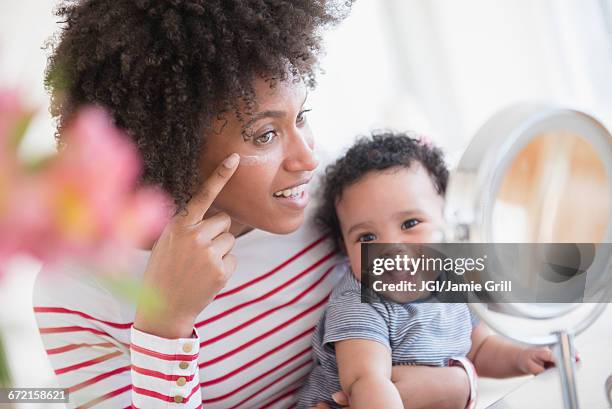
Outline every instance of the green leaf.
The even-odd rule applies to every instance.
[[[3,341],[0,333],[0,387],[9,387],[11,384],[10,370],[9,369],[7,355],[5,351]]]
[[[47,154],[49,155],[44,155],[28,160],[26,164],[26,170],[30,172],[37,172],[41,171],[45,168],[56,158],[57,154]]]
[[[20,116],[16,121],[10,136],[9,143],[9,147],[16,151],[19,147],[34,116],[35,111],[31,111]]]
[[[159,292],[149,286],[143,285],[141,281],[127,275],[115,274],[113,276],[105,275],[99,276],[101,280],[105,282],[113,292],[126,300],[135,302],[144,313],[154,315],[161,311],[164,306]]]

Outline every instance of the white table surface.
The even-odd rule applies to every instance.
[[[610,407],[606,399],[605,382],[608,376],[612,374],[612,307],[608,307],[595,323],[582,334],[575,338],[575,342],[581,361],[576,368],[576,380],[579,403],[581,409],[606,409]],[[488,407],[494,409],[527,409],[531,408],[544,409],[563,409],[563,400],[558,369],[554,368],[528,380]]]

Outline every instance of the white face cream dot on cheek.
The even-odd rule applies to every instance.
[[[240,159],[239,166],[254,166],[263,165],[273,159],[273,155],[269,154],[265,154],[261,155],[240,155]]]

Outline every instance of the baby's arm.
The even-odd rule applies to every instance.
[[[392,368],[392,379],[401,396],[405,408],[416,409],[464,409],[470,396],[470,382],[466,371],[459,366],[449,367],[435,367],[416,365],[397,365]]]
[[[516,344],[497,336],[489,334],[487,328],[482,322],[474,327],[472,334],[472,347],[467,357],[473,362],[479,376],[499,378],[523,375],[528,374],[538,374],[542,372],[550,365],[554,364],[552,353],[550,349],[545,347],[536,348],[534,347],[527,347]]]
[[[394,409],[404,409],[399,392],[391,381],[391,354],[388,348],[378,342],[364,339],[350,339],[341,341],[335,343],[335,349],[341,387],[344,392],[348,395],[351,409],[369,408]]]
[[[470,396],[470,382],[466,371],[459,366],[449,367],[435,367],[416,365],[397,365],[392,368],[391,379],[399,392],[405,409],[464,409]],[[349,402],[344,392],[340,391],[333,394],[332,398],[340,405],[348,407]],[[328,405],[320,402],[314,409],[330,409]]]

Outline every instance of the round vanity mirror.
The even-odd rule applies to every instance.
[[[603,125],[589,115],[573,110],[540,105],[522,105],[509,108],[496,115],[483,126],[466,150],[457,168],[450,176],[445,213],[448,225],[445,241],[481,243],[521,243],[521,252],[507,251],[507,246],[491,246],[502,267],[495,274],[521,283],[526,290],[542,288],[545,302],[528,302],[516,291],[489,299],[474,298],[470,306],[481,319],[500,334],[524,343],[535,345],[558,345],[558,364],[562,378],[566,408],[578,408],[573,372],[573,337],[589,326],[603,311],[612,291],[612,259],[608,243],[612,243],[612,137]],[[571,295],[560,302],[553,302],[558,294]],[[547,261],[550,272],[542,267],[542,258]],[[541,243],[562,243],[548,246]],[[527,243],[539,243],[530,247]]]
[[[491,222],[492,238],[493,242],[520,242],[553,243],[573,242],[584,243],[602,242],[605,238],[610,210],[610,194],[605,165],[592,144],[579,135],[563,131],[552,131],[536,135],[511,159],[501,179],[493,207]],[[589,201],[588,206],[583,202],[586,197]]]

